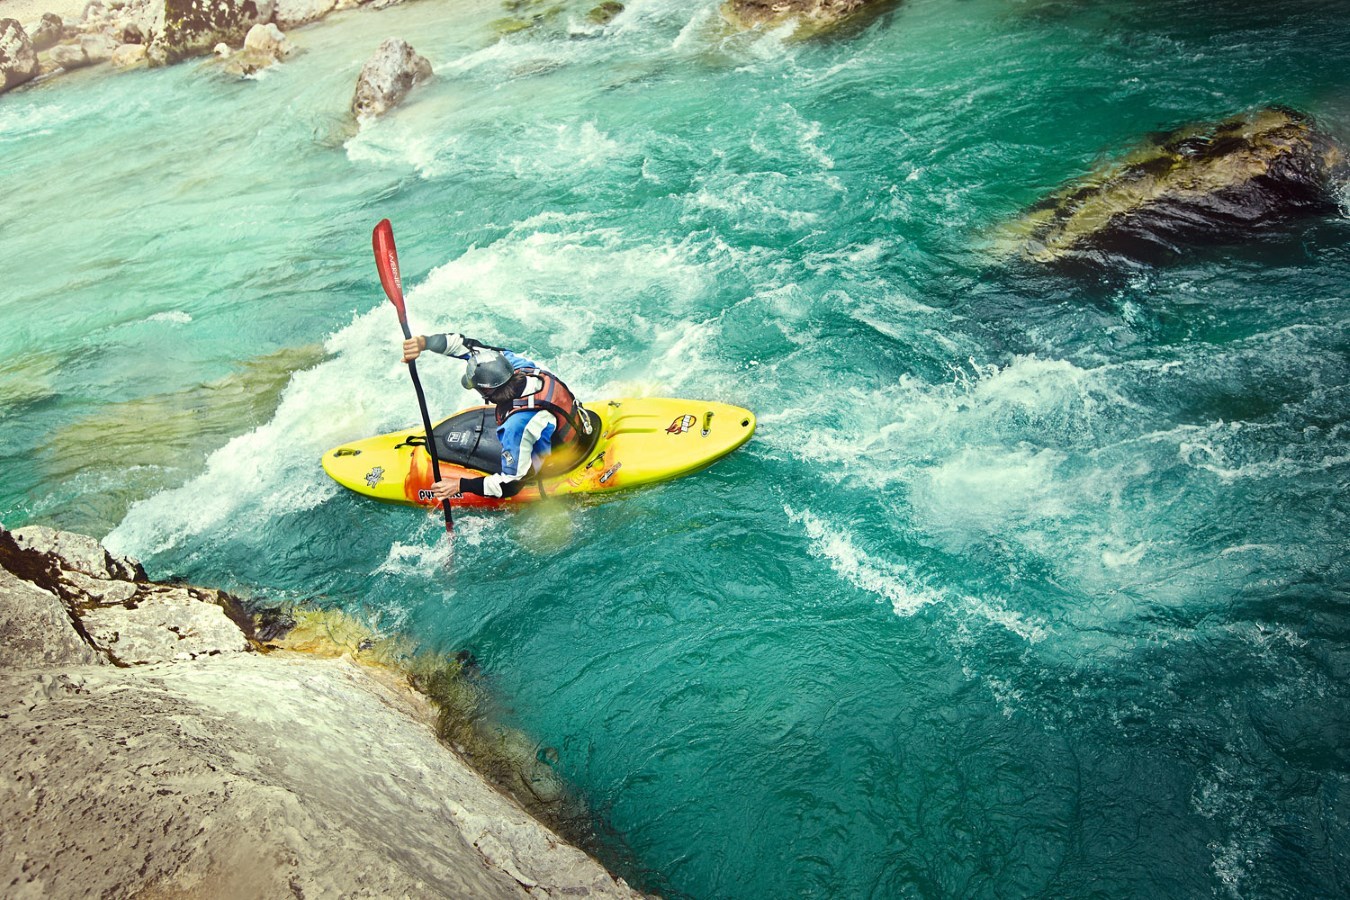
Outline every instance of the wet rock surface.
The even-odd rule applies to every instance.
[[[895,0],[729,0],[722,7],[723,16],[733,25],[740,28],[774,28],[792,21],[796,22],[795,36],[804,37],[832,30],[844,24],[881,11],[895,4]]]
[[[224,64],[225,71],[240,76],[251,75],[284,59],[293,52],[293,47],[279,28],[274,24],[259,24],[253,26],[246,35],[242,49],[237,53],[229,54]]]
[[[430,78],[432,74],[431,64],[402,39],[388,39],[382,43],[360,72],[350,109],[358,120],[380,116],[401,103],[414,86]]]
[[[418,897],[639,896],[579,850],[565,843],[493,788],[436,740],[437,709],[393,670],[369,669],[349,657],[261,651],[226,613],[230,598],[209,589],[149,583],[136,561],[110,554],[91,539],[40,528],[0,530],[0,816],[6,824],[0,846],[0,879],[7,896]],[[184,654],[193,630],[215,634],[218,646]]]
[[[1000,253],[1041,264],[1113,264],[1123,262],[1157,264],[1176,258],[1191,245],[1237,241],[1304,215],[1335,212],[1338,191],[1347,173],[1345,151],[1307,116],[1290,109],[1270,107],[1215,122],[1185,126],[1162,135],[1045,199],[1002,230],[997,239]]]

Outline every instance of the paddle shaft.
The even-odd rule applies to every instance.
[[[386,218],[377,225],[372,236],[374,252],[382,285],[388,298],[395,306],[405,340],[411,340],[412,336],[407,320],[405,300],[403,294],[391,224]],[[425,431],[427,449],[432,465],[433,483],[441,480],[439,460],[435,445],[435,438],[426,403],[424,392],[417,373],[415,361],[409,360],[407,364],[414,387]],[[450,500],[442,500],[447,532],[453,531],[453,517]]]
[[[432,465],[433,481],[438,483],[441,479],[439,460],[435,445],[435,438],[426,403],[424,392],[418,375],[415,361],[409,361],[407,364],[415,391],[426,434],[426,446]],[[453,530],[453,517],[449,500],[443,500],[442,505],[444,510],[447,531]],[[401,317],[400,322],[406,340],[412,337],[406,318]]]

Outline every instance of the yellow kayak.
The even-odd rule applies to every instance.
[[[755,432],[756,418],[749,410],[723,403],[667,398],[627,398],[595,402],[585,408],[593,426],[592,444],[573,467],[553,475],[546,466],[542,485],[547,495],[606,493],[674,479],[707,466],[745,444]],[[344,487],[384,502],[434,506],[438,503],[431,497],[432,469],[423,428],[410,428],[341,445],[323,454],[322,464],[327,474]],[[478,406],[458,412],[433,427],[442,477],[477,477],[499,471],[500,452],[493,406]],[[508,500],[467,494],[452,501],[455,506],[487,506],[536,500],[540,497],[537,481],[532,477],[526,487]]]

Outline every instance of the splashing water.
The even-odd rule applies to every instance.
[[[230,82],[200,63],[108,77],[76,75],[6,95],[0,105],[0,175],[6,279],[0,289],[0,518],[95,531],[151,569],[259,597],[309,599],[436,651],[470,650],[510,718],[588,802],[596,853],[643,887],[671,896],[1331,896],[1345,893],[1350,646],[1347,599],[1350,217],[1325,216],[1104,282],[1004,269],[987,253],[987,234],[1145,133],[1277,102],[1305,109],[1343,139],[1350,133],[1350,33],[1335,2],[1062,4],[911,0],[849,34],[813,41],[722,29],[716,3],[636,0],[606,27],[588,24],[584,4],[505,38],[492,29],[498,3],[424,4],[343,14],[289,36],[302,51],[259,81]],[[366,503],[326,480],[317,458],[339,442],[417,423],[396,324],[370,264],[369,231],[384,216],[395,224],[414,331],[455,330],[522,349],[554,368],[586,399],[628,394],[704,397],[754,408],[760,431],[747,447],[702,473],[647,491],[523,513],[461,513],[450,541],[437,514]],[[344,118],[360,63],[389,35],[409,37],[437,71],[399,110],[356,131]],[[435,412],[466,406],[456,363],[430,358],[420,370]]]

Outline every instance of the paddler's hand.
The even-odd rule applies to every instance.
[[[416,360],[421,353],[426,349],[426,336],[419,335],[404,341],[403,344],[403,361],[406,363]]]
[[[431,492],[434,497],[439,500],[448,500],[453,499],[461,493],[460,486],[461,479],[457,478],[448,478],[435,482],[431,487]]]

